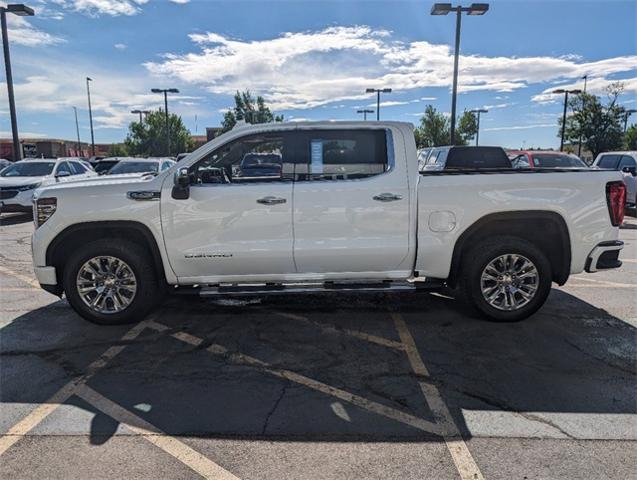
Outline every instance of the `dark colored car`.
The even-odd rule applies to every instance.
[[[242,158],[237,175],[243,177],[277,177],[281,175],[282,163],[282,158],[280,154],[274,153],[248,153]]]
[[[458,170],[502,169],[508,169],[512,168],[512,164],[504,150],[500,147],[480,146],[445,146],[433,148],[429,154],[421,171]]]

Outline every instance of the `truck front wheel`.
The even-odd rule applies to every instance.
[[[83,246],[71,255],[64,267],[63,280],[64,291],[71,306],[84,318],[94,323],[106,325],[124,324],[142,320],[155,304],[156,293],[160,290],[151,258],[145,250],[135,243],[119,239],[106,239],[92,242]]]
[[[513,322],[523,320],[537,311],[544,303],[550,291],[552,280],[550,263],[546,256],[533,244],[521,238],[509,236],[498,236],[478,242],[463,258],[464,265],[461,281],[461,286],[464,298],[482,314],[492,320],[503,322]]]

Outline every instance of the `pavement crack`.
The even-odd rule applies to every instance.
[[[285,382],[282,387],[281,391],[272,408],[268,413],[264,422],[261,434],[265,436],[270,419],[277,409],[286,392],[290,385],[289,382]]]
[[[581,353],[605,365],[618,370],[622,371],[631,375],[635,375],[637,372],[637,370],[624,367],[611,362],[607,359],[599,357],[589,352],[570,340],[564,338],[565,343],[566,343]]]

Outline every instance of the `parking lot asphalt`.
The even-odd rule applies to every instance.
[[[98,327],[79,318],[64,301],[37,288],[30,261],[30,218],[5,215],[0,222],[0,478],[25,479],[179,478],[304,479],[378,478],[423,479],[634,479],[637,448],[637,220],[628,216],[620,236],[626,242],[620,270],[573,276],[564,287],[554,288],[544,309],[523,323],[500,324],[483,321],[448,295],[436,293],[363,295],[339,294],[215,300],[186,297],[168,297],[154,313],[137,325]]]

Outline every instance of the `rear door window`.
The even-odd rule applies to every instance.
[[[626,167],[633,167],[633,168],[637,166],[635,159],[627,155],[623,155],[621,158],[620,163],[618,168],[621,170],[622,169]]]
[[[603,155],[600,159],[597,165],[600,168],[617,170],[618,166],[622,155],[610,154],[608,155]]]
[[[74,175],[78,175],[86,173],[86,171],[85,167],[78,162],[73,161],[69,162],[68,162],[71,170]]]
[[[299,138],[296,172],[296,180],[349,180],[360,179],[381,174],[387,171],[389,167],[387,144],[387,134],[385,130],[317,130],[303,133]]]

